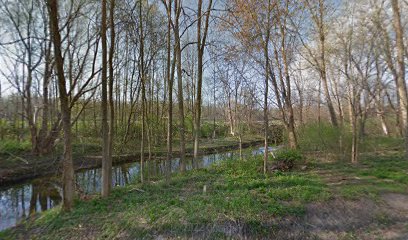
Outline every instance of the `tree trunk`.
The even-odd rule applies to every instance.
[[[108,142],[109,142],[108,154],[109,162],[108,160],[109,168],[109,178],[112,182],[112,165],[113,145],[115,125],[115,110],[113,98],[114,74],[113,60],[114,56],[115,48],[115,31],[114,18],[115,0],[110,0],[110,22],[111,34],[110,39],[109,62],[109,88],[108,97],[110,114]],[[112,187],[111,185],[110,183],[110,187]]]
[[[285,100],[286,110],[288,113],[287,125],[288,135],[288,139],[289,147],[293,149],[296,149],[298,144],[296,135],[295,130],[295,126],[294,113],[292,103],[290,79],[289,70],[289,65],[287,61],[286,51],[285,44],[285,27],[287,26],[281,26],[282,43],[282,47],[281,49],[284,67],[285,76],[285,80],[286,90],[284,96],[285,96]]]
[[[197,27],[197,53],[198,57],[197,70],[197,91],[195,107],[194,132],[194,162],[195,164],[198,157],[199,151],[200,125],[201,116],[202,96],[202,91],[203,69],[203,61],[204,51],[206,43],[206,40],[208,29],[210,13],[212,5],[212,0],[209,0],[209,4],[207,9],[205,22],[203,35],[201,33],[202,7],[202,0],[198,0]]]
[[[325,39],[324,18],[324,0],[319,0],[319,22],[318,26],[319,30],[320,52],[320,62],[321,60],[320,72],[321,78],[323,82],[324,93],[325,95],[331,121],[333,126],[337,127],[338,125],[336,115],[333,104],[331,98],[329,90],[327,75],[326,71],[325,46]]]
[[[391,1],[393,13],[393,25],[396,35],[397,60],[397,67],[398,71],[397,82],[397,90],[400,96],[400,115],[401,113],[403,127],[405,131],[404,134],[406,149],[406,157],[408,160],[408,123],[407,125],[408,117],[408,102],[407,89],[405,79],[405,58],[404,54],[405,54],[403,38],[404,38],[403,32],[403,28],[401,23],[400,8],[399,10],[398,0],[393,0]]]
[[[354,113],[354,110],[351,119],[352,119],[351,123],[352,131],[352,143],[351,158],[351,162],[354,164],[358,162],[358,135],[357,118]]]
[[[56,66],[58,82],[59,95],[61,107],[62,121],[64,136],[64,149],[62,189],[63,191],[63,204],[62,209],[65,211],[70,211],[73,205],[74,191],[74,170],[72,156],[71,124],[71,112],[69,106],[69,100],[66,88],[66,82],[64,74],[64,64],[61,49],[61,38],[58,23],[58,5],[57,0],[47,0],[50,19],[50,27],[53,38],[54,51]]]
[[[173,126],[172,128],[173,106],[173,79],[171,75],[173,71],[171,71],[171,20],[171,0],[168,0],[167,7],[168,24],[167,29],[167,58],[166,73],[168,88],[167,87],[168,93],[168,104],[167,139],[167,160],[165,163],[166,169],[165,167],[165,172],[166,180],[169,181],[171,169],[172,147],[172,134]]]
[[[112,179],[108,178],[111,176],[111,164],[109,156],[109,145],[110,147],[109,138],[108,111],[108,96],[108,92],[107,88],[108,84],[107,75],[107,53],[106,20],[107,22],[106,0],[102,0],[102,18],[101,29],[102,51],[102,99],[101,103],[102,119],[102,143],[103,141],[102,150],[102,191],[101,193],[102,197],[107,197],[110,192]]]
[[[197,29],[197,53],[198,57],[197,70],[197,89],[195,107],[194,130],[194,162],[192,163],[196,163],[198,155],[199,147],[200,128],[201,108],[201,101],[202,83],[203,61],[202,63],[203,54],[201,44],[201,22],[202,16],[201,12],[202,6],[202,0],[198,0]]]
[[[144,181],[144,156],[145,148],[144,144],[145,140],[145,108],[146,92],[145,94],[146,89],[145,84],[145,79],[144,58],[144,45],[143,28],[142,5],[142,1],[139,1],[139,17],[140,45],[139,54],[140,62],[141,82],[142,98],[141,102],[142,114],[141,125],[142,123],[141,130],[141,142],[140,163],[140,177],[142,184]]]
[[[232,111],[231,100],[231,93],[228,91],[231,91],[227,88],[228,94],[227,92],[228,98],[227,102],[228,110],[228,114],[230,125],[230,134],[233,136],[235,136],[235,127],[233,115]]]
[[[178,99],[179,119],[180,123],[179,127],[180,141],[180,164],[181,170],[183,173],[186,169],[185,156],[185,130],[184,107],[183,89],[182,72],[182,65],[181,50],[181,46],[179,32],[179,18],[181,11],[181,0],[175,0],[175,25],[174,29],[175,41],[176,46],[175,47],[176,51],[177,67],[177,83],[178,93],[177,97]]]
[[[266,174],[267,172],[268,150],[268,135],[269,131],[268,108],[268,101],[269,79],[269,73],[270,69],[269,65],[269,50],[270,28],[270,24],[271,20],[270,20],[272,8],[271,10],[271,0],[269,0],[268,3],[267,24],[266,35],[263,46],[264,50],[265,66],[265,76],[264,83],[265,87],[264,92],[264,107],[263,111],[264,111],[263,117],[264,125],[264,154],[263,169],[263,173]]]

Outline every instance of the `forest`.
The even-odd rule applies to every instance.
[[[0,0],[0,239],[408,239],[408,89],[408,0]]]

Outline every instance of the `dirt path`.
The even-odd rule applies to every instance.
[[[377,202],[367,198],[353,201],[353,200],[336,199],[323,203],[312,203],[307,206],[306,214],[303,220],[303,225],[308,225],[309,233],[321,239],[408,239],[408,195],[389,193],[383,194]]]
[[[354,200],[349,200],[337,195],[343,185],[353,185],[364,184],[370,181],[379,182],[388,181],[384,179],[379,179],[372,176],[359,177],[352,174],[344,174],[330,170],[319,170],[315,173],[320,176],[325,183],[329,186],[335,197],[331,200],[324,202],[307,204],[305,217],[298,219],[296,230],[299,234],[300,239],[352,239],[408,239],[408,195],[404,194],[387,192],[381,193],[378,197],[373,199],[369,196]]]

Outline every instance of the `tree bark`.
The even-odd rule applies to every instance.
[[[183,173],[186,169],[185,156],[185,130],[184,107],[183,87],[182,74],[182,65],[181,50],[181,46],[179,28],[179,18],[181,11],[181,0],[175,0],[175,25],[174,30],[176,55],[177,63],[177,82],[178,94],[177,96],[178,100],[179,118],[180,124],[179,122],[180,145],[180,164],[181,170]]]
[[[408,160],[408,123],[407,125],[408,117],[408,102],[407,89],[405,79],[405,48],[403,40],[404,40],[403,29],[401,22],[400,10],[399,7],[398,0],[393,0],[391,1],[393,13],[393,26],[395,31],[396,37],[397,59],[397,70],[398,74],[397,79],[397,90],[400,96],[400,113],[402,118],[402,122],[404,130],[404,134],[406,149],[406,157]]]
[[[168,89],[167,87],[168,93],[168,108],[167,131],[167,160],[165,163],[166,169],[165,167],[165,172],[166,180],[168,181],[170,177],[171,165],[170,161],[172,157],[172,130],[173,100],[173,84],[171,76],[171,20],[171,0],[168,0],[168,3],[166,4],[168,21],[167,28],[167,55],[166,74]]]
[[[197,27],[197,53],[198,57],[197,70],[197,85],[196,90],[197,90],[195,106],[194,132],[194,162],[195,164],[198,157],[199,151],[200,125],[201,121],[202,92],[203,68],[203,61],[204,51],[206,43],[206,39],[208,30],[209,21],[212,4],[212,0],[209,0],[209,4],[207,10],[205,14],[206,16],[203,35],[201,33],[202,21],[202,0],[198,0]]]
[[[107,6],[106,0],[102,0],[102,17],[101,30],[102,52],[102,99],[101,103],[102,119],[102,143],[103,141],[102,150],[102,191],[101,193],[102,197],[107,197],[110,192],[112,179],[108,178],[111,176],[111,165],[109,155],[109,136],[108,113],[108,92],[107,87],[108,83],[107,76],[107,45],[106,26],[107,16],[106,4]]]
[[[321,78],[323,82],[324,92],[329,112],[332,125],[336,127],[338,126],[336,115],[329,91],[328,81],[327,76],[326,67],[325,50],[326,52],[325,45],[325,41],[324,18],[323,20],[324,14],[324,0],[319,0],[319,22],[318,26],[319,30],[320,52],[320,62],[321,60],[320,72]]]
[[[108,95],[109,107],[110,113],[108,142],[109,144],[108,150],[108,154],[109,162],[108,160],[109,168],[108,177],[112,182],[112,164],[113,146],[113,142],[115,134],[115,110],[113,97],[114,79],[114,69],[113,62],[115,50],[115,29],[114,18],[115,0],[110,0],[110,26],[111,32],[110,39],[109,62],[109,90]],[[109,188],[112,188],[111,183]]]
[[[142,6],[142,1],[139,1],[139,18],[140,44],[139,55],[140,61],[141,87],[142,93],[141,106],[142,115],[141,124],[141,143],[140,164],[140,179],[143,184],[144,181],[144,159],[145,145],[144,147],[145,141],[145,121],[146,95],[145,78],[144,47],[143,27]]]
[[[47,0],[50,19],[50,26],[54,48],[54,52],[56,65],[59,92],[59,96],[61,107],[62,121],[64,136],[64,150],[62,190],[63,190],[63,203],[62,207],[63,211],[69,211],[73,208],[74,188],[74,170],[72,156],[71,115],[71,111],[69,107],[69,100],[66,85],[66,80],[64,74],[64,64],[61,49],[61,38],[59,30],[58,15],[58,4],[57,0]]]
[[[270,37],[271,11],[272,11],[271,6],[271,0],[268,1],[267,20],[267,24],[266,35],[264,40],[263,49],[264,47],[265,69],[265,76],[264,83],[265,87],[264,92],[264,107],[263,111],[264,113],[263,117],[264,125],[264,154],[263,169],[263,173],[266,174],[267,172],[268,150],[268,140],[269,130],[268,107],[268,101],[269,79],[270,64],[269,59],[269,41]]]

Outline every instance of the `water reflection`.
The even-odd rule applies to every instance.
[[[34,180],[26,184],[9,187],[5,189],[0,189],[0,230],[15,226],[18,222],[34,213],[44,211],[58,205],[61,201],[61,189],[59,181],[60,177],[48,177]],[[122,186],[140,180],[140,162],[132,162],[113,166],[112,173],[112,182],[113,186]],[[76,182],[78,187],[80,187],[82,192],[88,194],[101,192],[101,168],[95,168],[76,172]],[[199,157],[194,164],[197,168],[203,168],[222,160],[230,159],[239,155],[239,151],[232,151],[230,152],[211,154]],[[165,161],[156,159],[145,162],[144,175],[148,178],[153,178],[164,174],[165,168]],[[171,160],[171,172],[177,172],[180,168],[180,158],[175,158]],[[263,148],[257,148],[245,152],[244,155],[255,155],[263,153]],[[186,158],[186,169],[190,171],[193,167],[193,160],[190,158]]]
[[[38,212],[44,211],[58,205],[61,201],[60,187],[55,183],[51,177],[47,179],[37,179],[28,184],[16,186],[5,190],[0,190],[0,230],[16,225],[20,220]]]
[[[114,166],[112,170],[112,182],[113,186],[123,186],[132,182],[138,181],[140,177],[140,162],[132,162]],[[78,185],[85,194],[101,192],[101,179],[102,173],[100,168],[96,169],[86,170],[76,173],[76,180]],[[203,156],[196,160],[196,165],[199,168],[203,168],[223,159],[229,159],[238,153],[232,152],[225,153],[220,153],[207,155]],[[153,178],[159,175],[163,175],[165,172],[165,161],[157,160],[147,161],[144,168],[144,175],[148,178]],[[177,172],[180,168],[180,158],[175,158],[171,160],[171,172]],[[192,159],[187,159],[186,169],[190,171],[193,167],[193,163]]]

